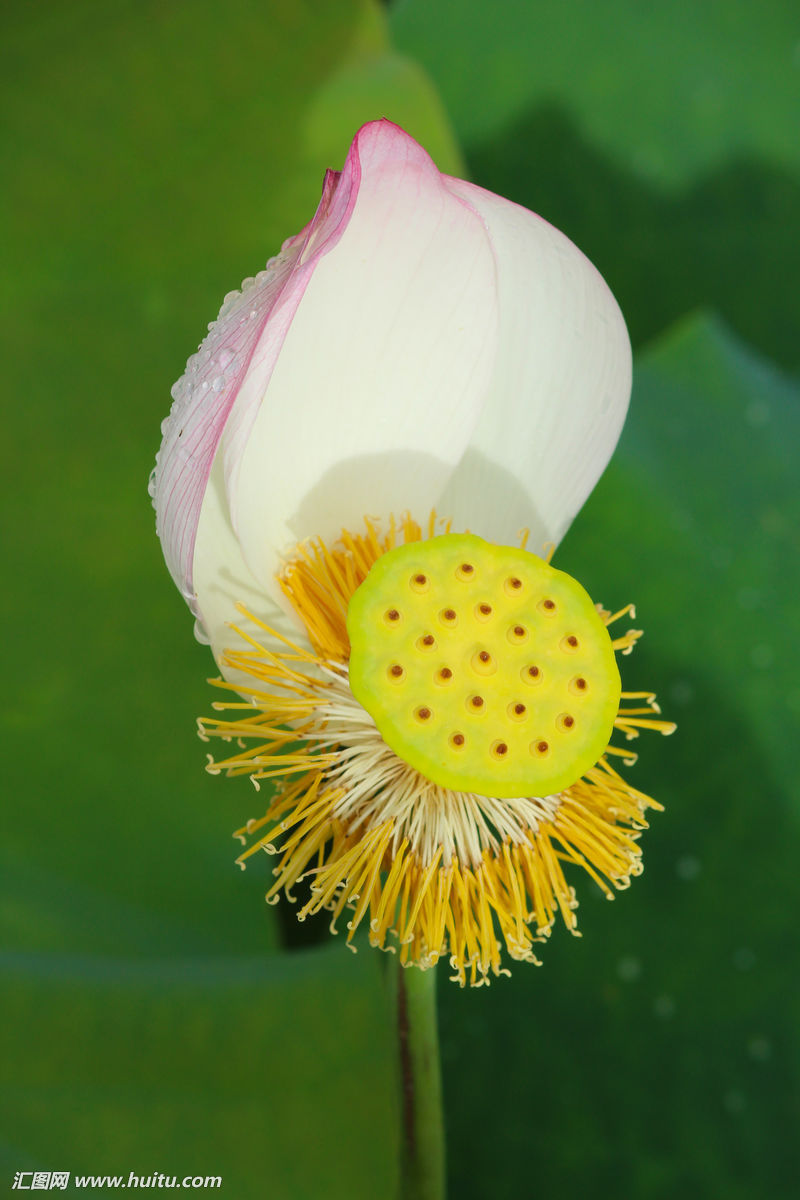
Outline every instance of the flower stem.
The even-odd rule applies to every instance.
[[[402,1129],[400,1200],[443,1200],[445,1193],[445,1153],[436,1004],[436,969],[401,968],[394,957],[392,965],[397,987],[396,1018],[398,1039]]]

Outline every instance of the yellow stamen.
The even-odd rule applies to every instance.
[[[305,624],[311,649],[250,618],[266,637],[264,646],[253,635],[238,634],[240,646],[224,655],[223,665],[252,680],[251,688],[215,681],[231,697],[214,703],[217,715],[200,720],[202,737],[238,743],[236,751],[209,763],[209,771],[281,781],[265,812],[236,832],[246,847],[237,861],[243,866],[258,849],[278,858],[268,902],[305,884],[299,919],[326,909],[333,925],[348,908],[348,945],[363,925],[373,946],[398,953],[401,962],[427,968],[446,956],[459,983],[478,985],[507,972],[502,958],[538,963],[532,947],[549,935],[558,912],[571,932],[577,933],[575,890],[564,873],[582,867],[609,899],[641,871],[639,841],[647,809],[661,806],[631,786],[609,765],[613,755],[632,762],[634,754],[606,742],[590,763],[558,790],[504,797],[440,784],[394,754],[349,685],[348,606],[374,564],[396,546],[433,538],[442,524],[432,517],[425,532],[407,516],[383,533],[370,521],[362,534],[343,533],[341,543],[330,547],[320,541],[303,546],[281,572],[281,586]],[[654,718],[659,711],[652,692],[620,692],[608,725],[627,738],[647,729],[669,734],[675,726]],[[632,629],[611,644],[627,654],[640,634]],[[630,605],[614,614],[597,607],[603,627],[634,611]]]

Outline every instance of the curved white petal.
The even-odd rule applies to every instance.
[[[499,319],[499,338],[495,367],[486,402],[461,464],[438,499],[438,507],[459,525],[494,541],[514,541],[520,527],[530,528],[533,551],[549,540],[557,544],[593,488],[613,452],[625,419],[631,386],[631,351],[624,320],[610,290],[592,264],[565,236],[532,212],[468,183],[448,177],[446,186],[485,218],[497,263]]]
[[[355,205],[334,246],[320,255],[281,347],[243,453],[225,437],[223,452],[239,465],[225,471],[233,526],[252,574],[267,591],[272,588],[279,550],[312,534],[333,537],[343,525],[360,525],[364,515],[412,510],[423,515],[431,508],[470,440],[482,408],[497,349],[495,263],[482,217],[454,194],[422,148],[389,121],[364,126],[352,145],[339,187],[355,191]]]

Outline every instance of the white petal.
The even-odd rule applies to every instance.
[[[497,263],[500,322],[496,367],[484,409],[460,466],[438,500],[439,510],[453,517],[458,525],[496,542],[514,541],[521,526],[531,531],[530,549],[536,551],[546,542],[558,542],[592,490],[616,445],[626,415],[631,383],[631,351],[624,320],[606,283],[588,260],[563,234],[529,211],[463,181],[448,178],[448,187],[485,217]]]
[[[216,456],[204,497],[197,531],[194,574],[201,623],[199,632],[203,640],[208,640],[218,664],[225,649],[245,649],[243,642],[230,628],[231,623],[261,642],[266,636],[255,623],[236,610],[236,603],[242,603],[256,619],[264,622],[291,638],[298,635],[297,622],[288,620],[285,613],[255,580],[244,561],[239,544],[230,523],[224,482],[222,456]],[[247,687],[253,686],[253,678],[225,667],[224,674],[229,680]]]
[[[386,121],[363,127],[351,148],[340,185],[356,188],[355,207],[334,248],[320,256],[278,355],[265,398],[250,432],[237,474],[227,471],[232,522],[251,572],[266,589],[271,588],[278,550],[311,534],[334,537],[343,525],[360,527],[364,515],[411,511],[425,517],[473,434],[493,366],[496,347],[496,285],[494,260],[482,218],[449,191],[429,157],[412,139]]]

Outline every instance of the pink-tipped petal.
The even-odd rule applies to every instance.
[[[343,170],[341,188],[350,180],[356,203],[336,244],[320,258],[280,348],[269,386],[238,462],[238,479],[232,466],[226,473],[233,526],[253,574],[267,591],[272,588],[279,550],[312,534],[332,537],[344,525],[360,527],[365,514],[430,510],[471,438],[492,373],[497,343],[495,263],[482,217],[452,193],[426,152],[395,125],[382,121],[365,126],[356,137]]]

